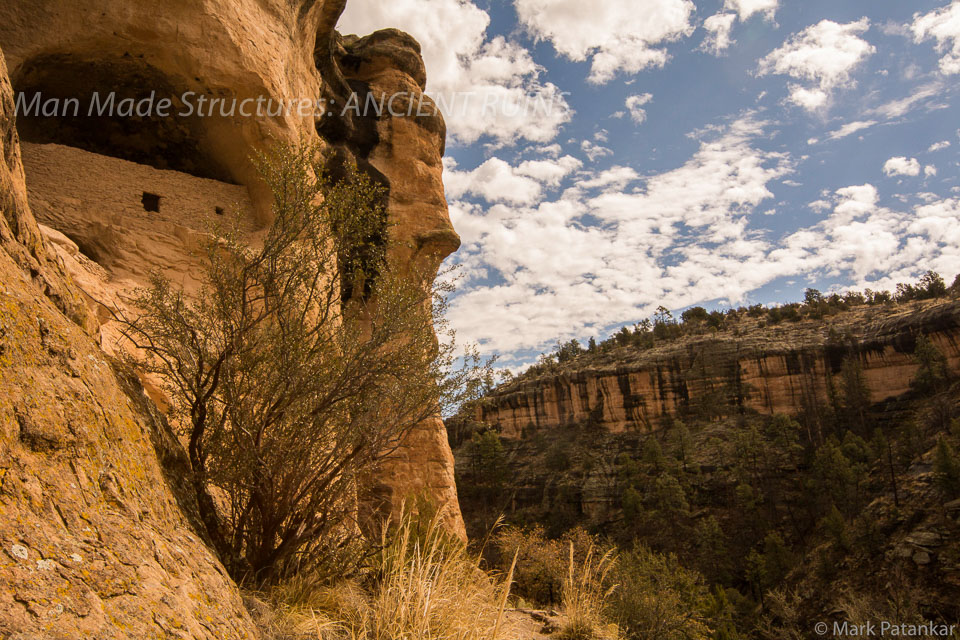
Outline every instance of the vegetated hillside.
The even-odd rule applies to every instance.
[[[527,374],[489,393],[482,406],[447,422],[456,457],[462,508],[471,537],[482,537],[501,513],[509,524],[544,529],[531,539],[572,538],[579,526],[629,552],[638,545],[672,555],[712,590],[711,604],[687,604],[684,610],[705,620],[716,636],[806,637],[817,620],[875,621],[958,620],[960,614],[960,386],[957,382],[957,301],[948,297],[908,300],[909,294],[878,304],[826,309],[822,297],[793,307],[800,320],[770,325],[768,311],[751,310],[724,321],[711,336],[678,323],[647,344],[642,329],[580,353],[566,344]],[[541,417],[513,431],[475,418],[506,415],[489,407],[524,406],[518,397],[545,398],[541,387],[639,371],[669,360],[715,364],[708,349],[736,341],[749,355],[732,362],[789,353],[823,381],[792,396],[795,404],[770,407],[745,401],[764,380],[754,378],[749,389],[734,373],[713,383],[712,395],[688,393],[653,420],[609,419],[610,411],[532,413]],[[889,380],[891,388],[882,392],[870,385]],[[720,622],[718,607],[730,612]]]

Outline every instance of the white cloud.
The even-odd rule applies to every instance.
[[[734,43],[731,33],[738,14],[732,13],[719,13],[707,18],[704,22],[703,27],[708,33],[700,48],[715,55],[719,55]]]
[[[922,15],[918,13],[914,15],[914,20],[910,28],[913,34],[915,42],[919,43],[931,38],[936,39],[936,47],[939,52],[944,54],[939,63],[940,71],[945,74],[955,74],[960,73],[960,2],[956,2]]]
[[[574,61],[591,61],[591,71],[588,80],[600,84],[610,81],[618,72],[635,73],[650,67],[663,67],[669,57],[662,45],[691,34],[694,28],[691,21],[696,6],[689,0],[605,0],[601,2],[584,2],[580,0],[513,0],[520,21],[535,38],[550,41],[558,53]]]
[[[624,103],[629,112],[631,118],[635,123],[640,124],[646,120],[646,112],[642,107],[650,102],[653,97],[651,93],[643,93],[645,94],[629,96]]]
[[[722,11],[707,18],[703,23],[703,27],[708,33],[701,44],[699,49],[718,56],[735,43],[731,35],[734,25],[738,18],[741,22],[749,20],[754,14],[762,13],[766,19],[772,22],[778,8],[779,0],[725,0]]]
[[[766,185],[792,171],[792,164],[786,155],[754,149],[752,141],[764,135],[768,125],[748,116],[711,133],[691,159],[676,169],[642,179],[631,167],[611,167],[580,180],[554,200],[521,206],[494,205],[486,209],[458,201],[449,188],[452,218],[465,243],[455,258],[463,264],[466,274],[494,275],[498,285],[469,288],[454,300],[449,318],[468,341],[480,341],[487,351],[505,351],[542,346],[558,338],[597,334],[609,324],[637,319],[662,302],[673,308],[720,296],[742,297],[756,279],[737,265],[761,248],[746,229],[747,218],[761,203],[773,197]],[[698,267],[690,269],[683,265],[689,260]]]
[[[523,139],[538,142],[548,142],[554,138],[563,124],[570,120],[572,113],[560,90],[554,85],[541,79],[542,70],[533,60],[528,50],[500,36],[488,39],[489,15],[469,0],[350,0],[338,26],[342,33],[366,34],[382,28],[394,27],[408,32],[420,42],[428,76],[428,92],[438,103],[443,112],[453,141],[470,144],[482,137],[489,136],[501,144]]]
[[[928,152],[936,152],[950,147],[952,143],[948,140],[944,140],[933,144],[928,148]]]
[[[778,0],[725,0],[724,9],[736,11],[741,21],[746,21],[753,15],[757,13],[763,13],[766,19],[773,20],[779,3]]]
[[[459,171],[457,162],[449,157],[444,159],[444,181],[446,194],[451,198],[459,200],[467,196],[479,197],[488,203],[504,203],[515,205],[530,206],[542,199],[544,187],[559,187],[564,178],[583,167],[579,159],[567,155],[559,158],[524,161],[515,167],[496,157],[489,159],[471,171]]]
[[[786,43],[761,59],[758,72],[761,76],[774,73],[813,83],[810,87],[792,83],[789,87],[791,102],[811,111],[825,106],[833,90],[854,85],[850,73],[877,50],[858,35],[866,31],[870,23],[866,17],[857,21],[845,24],[824,20],[807,28],[791,37]]]
[[[445,158],[444,184],[447,194],[458,199],[468,195],[480,197],[490,203],[503,202],[519,205],[529,205],[539,200],[542,194],[541,182],[522,173],[499,158],[491,158],[472,171],[458,171],[456,162],[450,158]]]
[[[535,150],[545,156],[558,157],[563,151],[561,145],[555,142],[554,144],[542,146]]]
[[[876,121],[871,120],[869,121],[857,121],[845,124],[838,129],[828,134],[828,138],[832,140],[843,138],[876,125]]]
[[[545,185],[554,187],[559,186],[565,177],[582,167],[582,162],[578,159],[568,155],[557,159],[545,160],[532,160],[521,163],[517,169],[517,173],[530,177]]]
[[[902,157],[892,157],[886,161],[883,167],[884,174],[888,176],[915,176],[919,175],[921,169],[920,164],[915,158],[909,158]]]
[[[602,157],[608,156],[613,154],[612,150],[599,144],[595,144],[589,140],[584,140],[581,144],[581,149],[589,159],[591,161],[595,161]]]
[[[889,119],[894,119],[904,116],[916,107],[939,95],[943,89],[943,82],[932,82],[914,89],[909,96],[901,99],[891,101],[877,107],[869,110],[870,115],[877,115]]]
[[[926,165],[923,170],[924,172],[924,176],[928,178],[933,177],[937,175],[937,169],[935,165]]]

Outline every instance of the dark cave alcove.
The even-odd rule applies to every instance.
[[[56,143],[161,169],[168,169],[225,182],[234,182],[230,172],[205,151],[205,125],[203,117],[183,115],[190,105],[183,102],[184,91],[162,72],[135,56],[104,59],[91,59],[65,54],[37,56],[18,67],[12,78],[20,108],[16,125],[23,141],[42,144]],[[97,113],[110,99],[111,93],[117,106],[123,101],[131,99],[141,104],[153,95],[155,105],[165,98],[173,103],[165,116],[153,109],[129,116],[115,112]],[[40,114],[33,110],[26,114],[29,105],[60,105],[56,113]]]

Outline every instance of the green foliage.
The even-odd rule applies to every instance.
[[[475,433],[472,438],[473,452],[473,461],[475,473],[479,480],[486,485],[497,489],[502,488],[509,474],[509,469],[505,450],[498,434],[494,431],[489,430],[481,433]]]
[[[843,362],[840,375],[839,396],[839,410],[843,421],[848,428],[853,428],[859,433],[868,433],[867,415],[871,402],[871,394],[865,378],[861,361],[859,357],[854,355],[846,357]]]
[[[934,467],[937,483],[947,500],[960,496],[960,458],[945,437],[939,437],[934,456]]]
[[[571,467],[570,450],[570,446],[563,442],[557,442],[549,449],[545,457],[545,464],[547,469],[555,473],[566,471]]]
[[[710,317],[708,312],[704,307],[696,306],[683,311],[681,315],[681,319],[684,324],[702,322],[706,322]]]
[[[850,551],[851,545],[846,521],[843,515],[837,507],[833,505],[826,516],[822,521],[822,526],[829,539],[841,550],[845,552]]]
[[[844,513],[853,513],[860,507],[861,488],[866,479],[867,465],[849,459],[838,442],[832,438],[817,450],[813,465],[813,491],[821,500],[831,502],[842,509]]]
[[[947,359],[926,335],[920,335],[917,340],[913,356],[915,361],[919,364],[919,368],[911,382],[911,388],[922,394],[930,394],[938,392],[944,389],[948,381],[948,368]]]
[[[898,302],[906,302],[916,300],[925,300],[945,296],[947,292],[947,287],[941,275],[933,271],[928,271],[921,278],[916,285],[901,283],[897,284],[895,297]]]
[[[572,361],[581,355],[584,351],[579,342],[575,339],[572,339],[566,343],[558,344],[554,352],[555,357],[557,362],[561,364]]]
[[[665,469],[667,464],[667,460],[656,436],[652,435],[645,438],[641,446],[641,458],[642,462],[650,466],[656,471],[661,471]]]
[[[815,307],[823,302],[824,298],[822,294],[819,290],[811,288],[807,288],[804,293],[804,304],[811,307]]]
[[[658,306],[652,317],[640,320],[633,327],[623,326],[608,338],[599,342],[591,337],[585,350],[576,339],[557,345],[553,352],[541,355],[537,363],[520,375],[525,379],[557,371],[561,364],[569,364],[584,358],[594,358],[615,348],[625,348],[643,351],[652,348],[660,343],[674,341],[689,335],[701,334],[705,331],[740,331],[744,318],[763,319],[757,324],[760,328],[785,322],[800,322],[806,318],[821,320],[828,316],[863,305],[876,306],[942,297],[949,294],[960,295],[960,275],[948,289],[940,275],[932,271],[926,273],[916,284],[902,283],[897,285],[896,292],[867,290],[825,294],[814,288],[805,289],[803,303],[790,303],[768,307],[758,304],[733,309],[708,311],[704,306],[694,306],[682,311],[678,322],[671,311],[662,305]]]
[[[794,555],[778,532],[771,532],[764,538],[762,559],[766,581],[766,588],[770,588],[779,584],[787,575],[795,563]]]
[[[631,550],[621,553],[613,577],[617,586],[610,599],[610,613],[617,622],[624,638],[631,640],[686,640],[705,639],[711,636],[711,618],[723,616],[726,607],[717,607],[700,575],[684,567],[675,556],[656,553],[643,544],[637,543]]]
[[[675,476],[668,474],[663,474],[656,479],[654,484],[653,501],[654,508],[658,510],[664,519],[687,514],[689,510],[689,506],[684,489]]]
[[[625,521],[629,525],[636,525],[641,519],[643,512],[643,499],[638,490],[631,485],[624,490],[621,500],[621,507],[623,511]]]

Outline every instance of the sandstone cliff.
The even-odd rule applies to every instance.
[[[241,211],[252,241],[270,222],[268,195],[256,178],[249,156],[279,141],[312,140],[319,144],[334,171],[345,163],[355,164],[388,187],[388,209],[397,245],[391,264],[429,278],[459,242],[449,223],[441,179],[445,127],[439,113],[421,118],[287,113],[262,117],[135,118],[129,121],[14,117],[14,91],[35,92],[51,98],[89,100],[95,92],[137,98],[153,90],[172,97],[186,94],[227,99],[263,98],[281,104],[304,98],[344,99],[349,93],[401,92],[419,102],[426,78],[417,43],[401,32],[386,31],[363,38],[339,36],[334,30],[345,0],[136,3],[106,0],[80,5],[60,0],[11,1],[0,6],[0,245],[0,585],[0,636],[16,638],[254,638],[258,635],[235,586],[197,532],[189,493],[180,490],[190,469],[179,444],[134,375],[118,366],[107,354],[116,347],[108,308],[121,306],[155,267],[189,288],[197,263],[193,252],[211,220],[229,211]],[[384,466],[376,488],[395,505],[410,493],[426,492],[448,511],[450,527],[463,536],[450,450],[438,417],[422,424]]]
[[[221,566],[189,525],[190,505],[178,500],[177,478],[185,462],[175,440],[132,378],[117,371],[92,339],[63,314],[78,297],[42,237],[28,207],[16,132],[11,115],[12,96],[3,59],[0,53],[0,137],[4,160],[0,165],[0,236],[4,240],[0,258],[0,570],[0,634],[12,638],[86,638],[179,637],[219,639],[258,637],[238,593]],[[90,318],[82,313],[74,318],[90,328]]]
[[[7,56],[14,90],[44,99],[78,100],[85,115],[90,102],[115,92],[118,98],[170,97],[178,113],[204,99],[230,105],[260,99],[268,112],[250,117],[218,111],[175,118],[148,116],[135,118],[26,116],[17,123],[25,143],[26,180],[33,209],[54,255],[82,291],[69,306],[93,332],[99,315],[101,344],[108,352],[115,351],[116,333],[106,309],[121,306],[155,267],[190,289],[198,266],[194,251],[211,218],[239,209],[247,222],[252,243],[270,221],[269,198],[252,165],[251,156],[279,141],[317,141],[335,173],[344,164],[354,164],[387,186],[393,238],[399,242],[391,264],[432,277],[441,261],[460,244],[449,220],[441,178],[445,128],[440,114],[391,117],[389,113],[344,111],[351,96],[405,94],[393,111],[399,114],[410,100],[420,103],[426,76],[416,41],[392,29],[362,38],[338,35],[334,29],[346,0],[242,0],[238,2],[142,3],[102,0],[80,5],[60,0],[13,0],[0,6],[0,47]],[[453,476],[453,461],[439,417],[422,424],[397,451],[377,479],[377,492],[396,506],[406,495],[424,491],[449,512],[451,527],[463,535]],[[322,98],[334,107],[303,112],[285,106]],[[49,281],[50,295],[58,295],[55,282]]]
[[[761,328],[755,324],[732,331],[686,338],[640,352],[622,349],[593,360],[576,361],[559,372],[522,380],[500,387],[477,407],[475,419],[497,428],[504,437],[513,438],[566,425],[590,422],[612,433],[656,429],[662,416],[673,416],[704,403],[720,403],[771,414],[815,411],[829,402],[830,390],[846,356],[859,358],[874,403],[906,392],[917,365],[912,356],[917,335],[926,334],[945,355],[954,371],[960,364],[960,301],[943,301],[894,306],[887,309],[863,308],[832,317],[826,322],[809,320]]]

